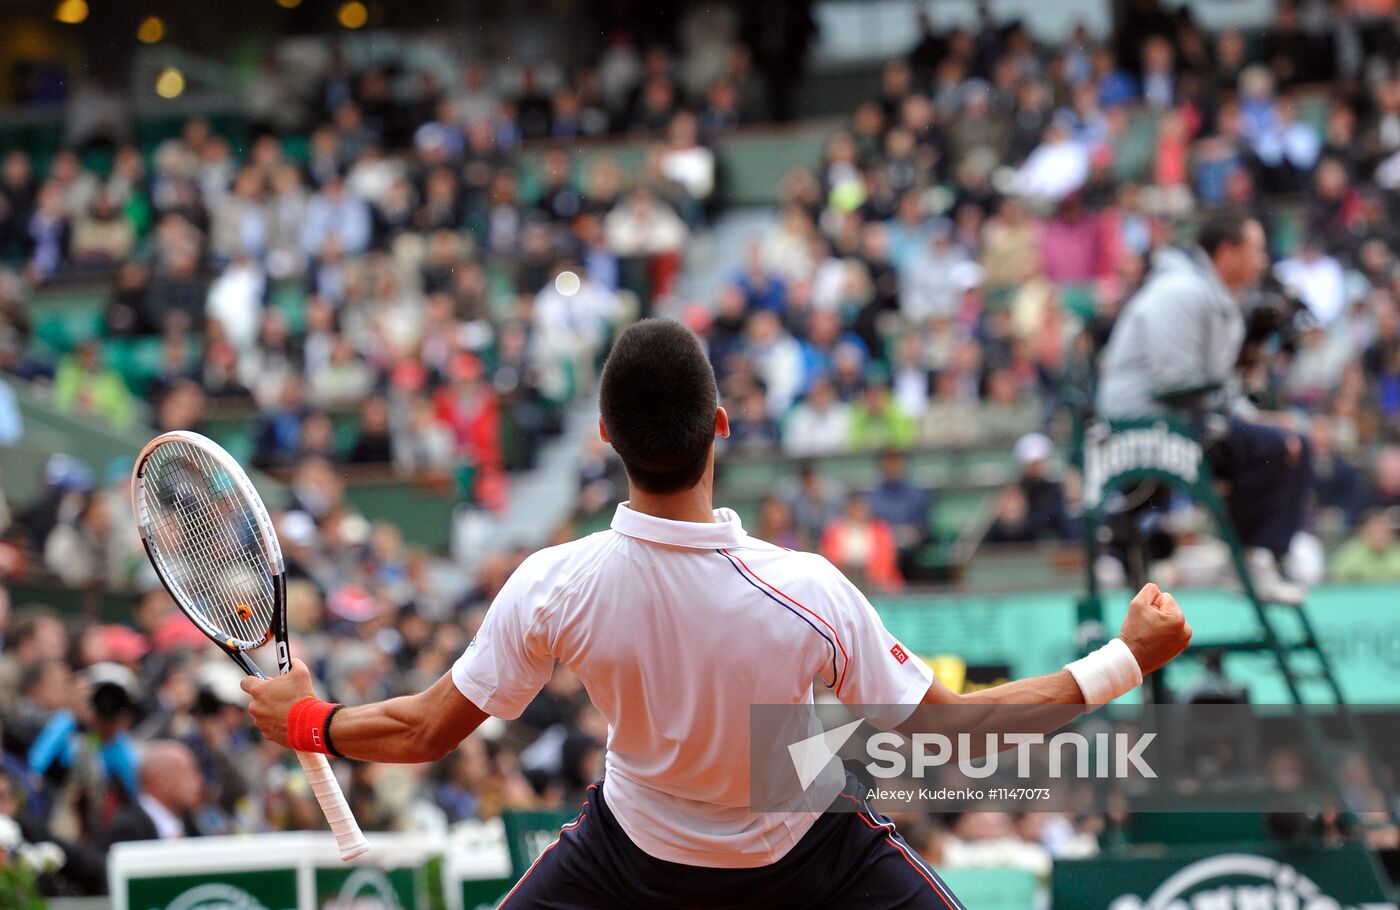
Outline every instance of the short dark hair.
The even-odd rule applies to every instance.
[[[1203,249],[1213,258],[1223,244],[1239,245],[1243,242],[1245,226],[1255,218],[1240,210],[1233,208],[1226,208],[1212,213],[1205,218],[1197,233],[1197,245]]]
[[[600,386],[600,411],[610,442],[621,459],[631,482],[649,493],[671,493],[695,486],[703,475],[714,438],[718,391],[713,369],[697,337],[679,322],[648,318],[629,327],[616,340],[603,369]]]

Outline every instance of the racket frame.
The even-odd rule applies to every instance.
[[[133,467],[131,487],[132,504],[144,550],[161,583],[181,611],[215,644],[250,676],[266,679],[266,674],[248,652],[274,640],[279,676],[291,671],[286,612],[286,588],[285,565],[276,531],[261,497],[241,466],[222,446],[199,433],[181,430],[164,433],[151,440],[142,448]],[[272,579],[273,603],[270,626],[261,641],[244,646],[211,625],[185,605],[162,571],[150,544],[141,496],[144,483],[144,470],[152,453],[162,445],[178,441],[194,446],[214,461],[236,485],[253,509],[258,532],[263,536]],[[344,798],[324,755],[295,752],[337,840],[343,860],[348,861],[362,855],[370,849]]]

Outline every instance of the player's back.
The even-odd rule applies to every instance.
[[[623,507],[609,530],[535,554],[512,576],[455,673],[464,692],[490,713],[515,717],[546,679],[558,659],[576,672],[610,725],[607,762],[608,800],[627,835],[654,857],[695,865],[738,866],[767,864],[782,856],[811,825],[811,814],[755,814],[749,811],[749,707],[754,704],[810,703],[814,679],[851,704],[901,703],[921,696],[928,676],[883,629],[860,593],[821,557],[789,551],[747,536],[731,511],[717,510],[714,523],[672,522]],[[492,687],[486,682],[531,678],[531,686]],[[508,639],[524,642],[523,654],[504,646]],[[875,672],[860,672],[865,662],[880,663]]]

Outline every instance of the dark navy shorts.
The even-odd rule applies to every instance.
[[[827,812],[785,857],[767,867],[716,870],[653,859],[631,842],[605,804],[603,783],[591,785],[581,815],[563,827],[559,839],[543,852],[499,907],[508,910],[770,910],[777,908],[831,907],[846,910],[966,910],[937,875],[897,833],[892,822],[870,809],[863,799],[865,788],[848,772],[846,788],[836,801],[858,811]]]

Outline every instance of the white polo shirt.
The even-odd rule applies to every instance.
[[[622,828],[640,849],[661,860],[706,867],[739,868],[763,866],[781,859],[816,821],[817,813],[749,812],[749,706],[813,703],[813,684],[820,681],[847,705],[893,705],[869,720],[886,729],[905,719],[928,690],[933,674],[888,632],[863,594],[832,565],[818,555],[790,551],[747,536],[733,510],[716,509],[713,523],[680,522],[646,515],[621,504],[609,530],[535,553],[511,576],[491,606],[476,637],[453,667],[453,679],[464,696],[492,716],[515,719],[550,679],[556,659],[573,669],[610,725],[606,761],[607,801]],[[808,788],[826,787],[809,805],[825,807],[842,786],[838,774]]]

